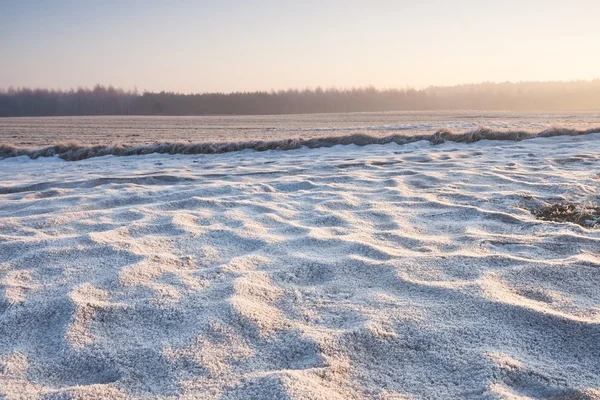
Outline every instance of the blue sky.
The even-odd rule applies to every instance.
[[[342,1],[330,0],[294,2],[274,1],[64,1],[0,0],[0,88],[15,86],[66,88],[108,83],[118,87],[189,92],[246,90],[338,86],[417,87],[487,81],[554,80],[590,79],[600,77],[600,23],[600,0],[557,0],[452,1],[430,0],[418,1]]]

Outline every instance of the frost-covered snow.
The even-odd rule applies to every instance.
[[[0,392],[8,398],[64,397],[137,398],[244,398],[344,399],[359,398],[600,398],[600,231],[574,225],[539,221],[528,210],[549,201],[598,202],[600,134],[509,142],[499,141],[431,146],[430,142],[257,152],[247,151],[217,155],[156,155],[96,158],[72,163],[55,158],[0,160]]]

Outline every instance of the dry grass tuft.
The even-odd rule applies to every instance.
[[[563,223],[568,222],[577,224],[583,227],[590,228],[600,227],[600,207],[596,206],[584,206],[569,202],[565,203],[555,203],[546,205],[538,209],[531,211],[538,219],[548,221],[559,222]]]

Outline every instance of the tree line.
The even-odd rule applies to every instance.
[[[58,90],[19,88],[0,91],[0,117],[35,116],[120,115],[245,115],[364,112],[375,111],[452,110],[587,110],[600,108],[600,79],[591,81],[553,82],[487,83],[420,89],[377,89],[372,87],[345,89],[316,89],[220,93],[185,94],[172,92],[138,92],[97,85],[93,89]]]

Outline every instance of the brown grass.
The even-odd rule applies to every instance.
[[[596,206],[584,206],[569,202],[564,203],[555,203],[546,205],[538,209],[531,211],[537,218],[541,220],[565,223],[566,222],[574,223],[587,228],[596,228],[600,227],[600,207]]]
[[[563,128],[552,128],[539,132],[531,132],[518,130],[508,131],[499,131],[483,127],[466,132],[456,132],[446,129],[441,129],[433,134],[411,135],[392,135],[383,137],[360,134],[302,139],[288,139],[268,141],[251,141],[216,143],[207,142],[203,143],[185,143],[179,142],[130,145],[121,144],[88,146],[72,142],[66,143],[61,143],[39,149],[19,148],[9,144],[0,144],[0,159],[28,155],[31,159],[56,156],[68,161],[75,161],[89,158],[109,155],[124,156],[156,153],[163,154],[207,154],[224,153],[249,149],[258,151],[275,150],[291,150],[303,147],[314,148],[331,147],[337,145],[363,145],[395,143],[401,145],[423,140],[427,140],[436,145],[446,142],[471,143],[483,140],[519,141],[539,137],[548,137],[564,135],[573,136],[600,133],[600,127],[584,130],[578,130]]]

